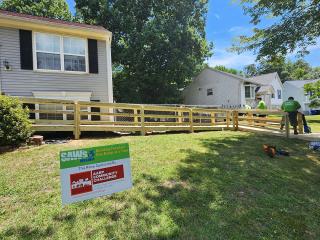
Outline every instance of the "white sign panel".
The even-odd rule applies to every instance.
[[[114,145],[66,151],[60,152],[61,189],[62,191],[62,203],[63,205],[107,195],[126,190],[132,187],[131,171],[129,149],[129,144],[117,144],[119,145]]]

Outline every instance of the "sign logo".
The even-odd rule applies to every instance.
[[[93,161],[95,156],[95,151],[93,150],[73,150],[75,151],[61,152],[60,157],[62,162],[73,161],[80,160],[78,161],[84,162]]]
[[[71,196],[76,195],[84,193],[91,192],[92,190],[92,183],[91,172],[80,172],[82,173],[71,174],[70,177],[71,188],[70,186],[71,192]]]

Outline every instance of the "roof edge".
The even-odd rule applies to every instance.
[[[244,77],[239,76],[234,74],[229,73],[214,69],[215,68],[209,67],[207,67],[202,70],[204,71],[205,69],[209,69],[209,70],[224,74],[238,79],[244,82],[247,82],[252,83],[257,85],[261,85],[262,87],[262,84],[254,82],[255,81],[251,81],[251,80]]]
[[[102,37],[104,36],[105,39],[110,38],[111,39],[112,33],[108,30],[101,26],[84,24],[80,23],[72,22],[61,20],[50,18],[35,16],[26,14],[18,13],[2,10],[0,10],[0,19],[2,19],[0,26],[17,27],[24,28],[22,27],[39,28],[57,28],[57,31],[64,31],[71,30],[80,32],[83,31],[89,35],[93,33]],[[63,29],[60,28],[63,26]]]

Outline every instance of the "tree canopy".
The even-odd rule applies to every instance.
[[[284,57],[274,57],[269,60],[261,60],[258,65],[254,64],[249,65],[244,68],[244,72],[247,77],[249,77],[275,72],[279,74],[280,78],[283,82],[289,80],[299,80],[320,79],[320,67],[312,67],[309,63],[302,59],[296,61],[292,61],[288,60]]]
[[[257,27],[253,29],[253,35],[249,36],[240,36],[238,44],[233,47],[233,49],[239,52],[255,50],[258,59],[279,55],[286,55],[289,53],[294,53],[296,50],[299,54],[303,55],[308,53],[308,46],[315,45],[320,34],[320,0],[240,0],[245,12],[245,13],[251,17],[251,23],[257,26],[267,18],[272,18],[273,22],[266,27]]]
[[[65,0],[3,0],[1,4],[0,0],[0,9],[1,9],[13,12],[22,13],[38,16],[46,17],[63,20],[70,21],[72,20],[72,15],[69,9],[68,5]]]
[[[211,45],[207,43],[205,36],[205,24],[207,9],[207,0],[185,0],[177,1],[165,0],[161,1],[157,0],[146,1],[142,0],[133,1],[121,0],[76,0],[77,15],[86,22],[102,25],[113,32],[113,38],[112,49],[114,69],[114,94],[117,102],[152,103],[173,103],[181,101],[181,89],[185,87],[188,82],[201,68],[205,59],[210,55]]]
[[[218,66],[213,67],[213,69],[218,70],[224,72],[230,73],[236,75],[241,75],[244,73],[241,71],[236,70],[238,69],[228,68],[222,65],[218,65]]]
[[[320,79],[319,81],[312,83],[306,84],[304,88],[306,93],[311,93],[310,96],[311,94],[310,98],[311,102],[309,106],[312,108],[316,108],[320,107]]]

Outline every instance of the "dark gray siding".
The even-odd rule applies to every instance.
[[[30,70],[21,70],[20,63],[20,56],[19,33],[19,29],[1,28],[0,26],[0,58],[1,68],[0,77],[2,81],[2,90],[5,94],[15,96],[32,96],[32,91],[61,91],[92,92],[92,99],[107,102],[108,98],[107,70],[106,43],[103,41],[98,41],[99,74],[82,74],[56,73],[49,73],[37,72]],[[4,71],[3,64],[4,59],[8,60],[12,68],[12,71]]]

